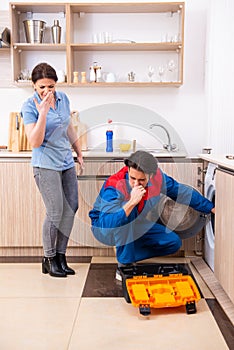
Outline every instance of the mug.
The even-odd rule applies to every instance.
[[[106,82],[114,82],[116,81],[116,77],[114,73],[110,72],[108,73],[104,72],[102,75],[102,79]]]

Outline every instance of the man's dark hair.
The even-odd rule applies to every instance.
[[[36,81],[44,78],[53,79],[56,83],[58,79],[55,69],[48,64],[46,63],[41,63],[34,67],[34,68],[32,72],[32,81],[35,85]]]
[[[125,159],[124,161],[125,165],[129,167],[129,168],[133,168],[139,171],[143,172],[147,174],[155,174],[158,168],[158,163],[157,159],[153,157],[153,155],[145,151],[136,151],[135,153],[131,154],[131,156],[130,157]]]

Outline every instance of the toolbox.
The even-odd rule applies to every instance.
[[[122,278],[123,295],[126,301],[139,308],[139,313],[147,317],[151,312],[151,308],[156,308],[177,307],[185,304],[187,314],[191,314],[196,313],[196,303],[201,297],[199,290],[192,276],[183,264],[138,264],[119,268]]]

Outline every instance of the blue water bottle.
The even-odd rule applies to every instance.
[[[113,131],[111,130],[107,130],[106,133],[106,152],[113,152]]]

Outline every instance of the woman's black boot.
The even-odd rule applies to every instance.
[[[56,257],[59,268],[60,266],[67,275],[74,275],[75,273],[75,271],[68,266],[67,263],[65,254],[60,253],[56,253]]]
[[[58,277],[66,277],[66,272],[57,264],[56,257],[49,257],[51,258],[44,257],[42,261],[42,273],[47,274],[45,273],[49,273],[51,275],[49,276]]]

